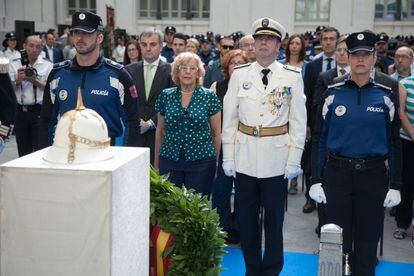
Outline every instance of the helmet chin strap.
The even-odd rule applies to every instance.
[[[76,109],[68,112],[68,116],[70,117],[70,120],[68,132],[69,142],[70,140],[69,150],[67,160],[69,164],[73,163],[75,159],[76,142],[87,145],[90,147],[100,148],[104,148],[110,146],[110,137],[102,141],[96,141],[83,137],[73,134],[73,125],[77,117],[78,112],[87,111],[83,103],[81,92],[81,88],[78,88],[78,93],[77,104]]]

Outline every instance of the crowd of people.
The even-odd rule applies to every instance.
[[[0,119],[0,146],[4,146],[14,128],[19,157],[52,145],[57,118],[76,106],[77,89],[81,89],[85,106],[98,112],[105,119],[112,145],[117,137],[123,136],[123,146],[150,147],[150,163],[162,174],[168,173],[172,182],[211,197],[213,208],[217,208],[221,226],[227,233],[227,243],[241,243],[247,275],[277,275],[283,268],[283,238],[282,229],[286,196],[298,194],[298,176],[302,173],[307,188],[303,214],[318,210],[318,221],[315,231],[319,236],[321,226],[332,221],[344,228],[344,252],[350,254],[354,275],[374,275],[377,244],[381,233],[385,207],[392,207],[396,220],[395,239],[404,239],[410,232],[414,248],[414,176],[409,168],[414,149],[414,36],[389,37],[384,33],[375,34],[368,30],[343,35],[334,27],[319,26],[316,31],[289,35],[281,24],[270,18],[261,18],[253,23],[251,35],[236,32],[226,36],[212,34],[190,36],[177,32],[175,26],[167,26],[163,32],[153,29],[142,32],[138,37],[118,37],[110,57],[104,57],[101,48],[104,39],[101,17],[90,12],[75,12],[70,26],[60,38],[52,28],[42,36],[28,35],[20,49],[14,32],[7,33],[2,54],[10,60],[9,66],[2,58],[0,65],[1,82]],[[260,252],[262,222],[264,226],[266,247],[263,258]],[[234,208],[230,204],[233,187],[235,191]]]

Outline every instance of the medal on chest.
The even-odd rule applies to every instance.
[[[278,87],[274,89],[268,94],[268,98],[269,110],[272,115],[276,115],[278,118],[281,114],[281,110],[283,105],[290,104],[291,98],[291,87],[288,87],[284,86],[282,87]]]

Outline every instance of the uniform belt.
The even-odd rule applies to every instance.
[[[24,112],[28,112],[37,111],[41,109],[41,104],[29,105],[22,105],[18,104],[17,107],[18,110]]]
[[[331,163],[339,167],[357,171],[362,171],[370,169],[381,166],[384,166],[385,157],[374,157],[362,159],[355,158],[351,158],[340,156],[336,154],[329,153],[328,155],[328,159],[327,160]]]
[[[259,126],[251,127],[253,126],[248,126],[240,122],[239,122],[238,126],[238,130],[243,133],[252,136],[258,137],[275,136],[286,134],[288,131],[288,124],[282,125],[283,126],[271,127],[265,127]]]

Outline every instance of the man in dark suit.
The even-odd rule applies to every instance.
[[[312,108],[311,112],[316,112],[317,106],[320,102],[322,96],[328,87],[328,85],[332,84],[333,80],[338,76],[342,76],[350,72],[350,68],[348,62],[348,57],[347,48],[345,40],[346,40],[346,36],[341,36],[337,41],[335,54],[336,66],[333,68],[325,72],[321,72],[318,77],[315,87],[313,98]]]
[[[140,36],[140,44],[143,60],[137,63],[128,65],[126,68],[131,75],[138,91],[138,112],[140,119],[140,134],[138,138],[138,147],[150,147],[150,156],[151,164],[153,164],[154,158],[155,132],[157,124],[157,114],[155,110],[155,103],[159,95],[163,89],[171,87],[174,85],[171,78],[171,65],[160,60],[162,48],[163,34],[158,30],[144,31]]]
[[[57,47],[55,47],[55,43],[56,41],[55,37],[52,32],[51,34],[50,32],[46,34],[46,45],[44,45],[43,50],[44,53],[46,58],[53,63],[58,63],[64,60],[63,55],[63,53],[61,49]]]
[[[335,56],[336,44],[339,37],[339,33],[338,30],[332,27],[328,27],[323,30],[321,34],[321,42],[323,53],[320,57],[315,59],[307,65],[306,72],[304,78],[304,89],[307,99],[306,103],[307,107],[308,125],[307,136],[307,143],[304,154],[304,159],[306,164],[302,164],[306,181],[307,190],[306,193],[306,202],[303,208],[303,213],[310,213],[316,208],[316,204],[309,196],[309,181],[310,165],[309,167],[310,159],[310,141],[314,118],[312,111],[312,107],[314,100],[315,88],[317,81],[320,72],[328,71],[336,66]]]

